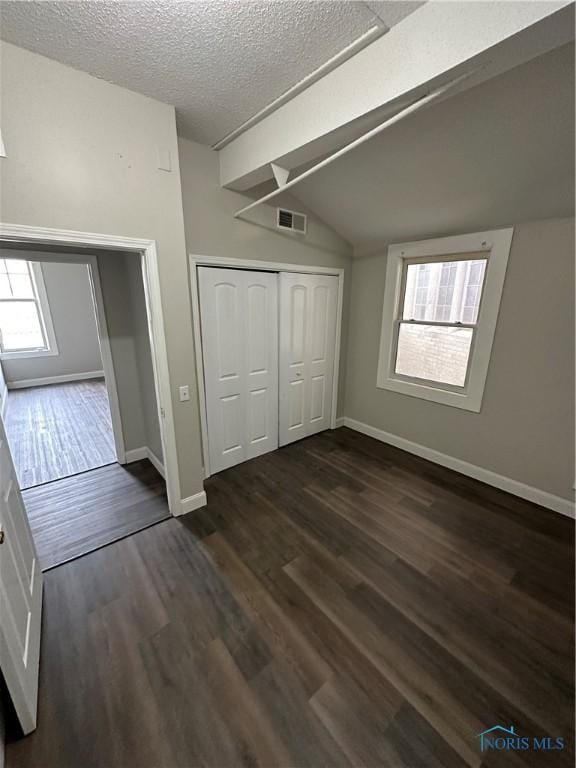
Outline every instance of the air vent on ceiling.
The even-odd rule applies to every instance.
[[[307,218],[305,214],[300,213],[281,208],[277,208],[277,227],[283,229],[298,233],[305,234],[307,225]]]

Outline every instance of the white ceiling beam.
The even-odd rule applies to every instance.
[[[455,81],[451,81],[417,100],[390,118],[329,156],[288,182],[288,171],[273,164],[272,165],[278,184],[278,188],[238,210],[233,217],[238,218],[258,206],[276,197],[330,164],[368,141],[388,128],[432,102],[436,100],[444,93],[455,87],[457,83],[469,77],[472,73],[466,73],[458,77]],[[277,171],[282,171],[285,175],[283,183],[278,180]]]
[[[318,80],[337,67],[346,60],[350,58],[363,48],[388,31],[388,28],[383,21],[376,24],[338,53],[290,88],[243,123],[235,128],[212,146],[214,150],[220,150],[229,143],[251,127],[256,124]]]
[[[475,67],[479,67],[479,73],[461,85],[461,89],[474,85],[570,41],[573,37],[573,0],[501,2],[441,2],[431,0],[380,38],[316,82],[233,140],[219,151],[221,184],[232,189],[247,189],[272,177],[271,163],[287,168],[294,168],[333,149],[335,133],[374,112],[398,109],[445,81]]]

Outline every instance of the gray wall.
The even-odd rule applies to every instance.
[[[4,708],[3,703],[0,697],[0,768],[4,768],[5,762],[5,723]]]
[[[203,490],[203,479],[199,422],[195,386],[193,340],[174,108],[3,42],[0,53],[2,66],[2,133],[8,156],[2,159],[2,220],[6,222],[155,240],[157,247],[161,290],[182,497],[188,497]],[[172,172],[166,172],[158,168],[158,150],[171,153]],[[191,384],[191,401],[179,403],[178,385]]]
[[[5,403],[5,399],[7,392],[5,377],[3,371],[3,364],[0,360],[0,416],[2,416],[2,410]]]
[[[154,381],[142,274],[139,256],[133,254],[117,253],[98,254],[98,265],[109,337],[120,407],[120,411],[126,451],[148,446],[162,462],[163,458],[155,394]]]
[[[7,382],[88,372],[101,370],[102,366],[96,321],[87,266],[78,264],[44,263],[41,265],[58,347],[58,355],[3,360],[3,365]]]
[[[345,291],[343,329],[347,327],[352,247],[297,201],[287,195],[277,203],[309,214],[307,235],[302,237],[280,232],[274,227],[275,207],[261,206],[249,215],[251,222],[234,219],[232,214],[251,200],[244,195],[224,189],[219,184],[218,154],[207,147],[185,139],[179,139],[180,162],[187,250],[195,255],[230,257],[343,268],[345,272]],[[344,374],[346,362],[346,339],[344,333],[340,371],[338,413],[343,414],[344,394]]]
[[[355,259],[353,264],[351,315],[349,329],[345,415],[351,418],[567,499],[573,499],[574,467],[574,223],[572,218],[518,224],[515,229],[481,413],[474,413],[376,388],[376,376],[386,264],[385,254]]]

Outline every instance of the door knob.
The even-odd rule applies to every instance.
[[[1,527],[0,530],[0,545],[4,543],[5,537],[5,533],[3,529]]]

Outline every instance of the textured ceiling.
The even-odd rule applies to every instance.
[[[574,215],[574,44],[567,45],[405,119],[295,187],[290,191],[348,241],[355,245],[357,253],[372,252],[387,243],[502,226],[528,220]]]
[[[281,1],[276,0],[173,2],[143,1],[137,2],[13,2],[4,0],[0,3],[1,37],[5,40],[91,74],[176,106],[180,134],[203,143],[213,144],[328,60],[377,23],[391,27],[417,8],[422,2],[354,2],[297,0]]]

